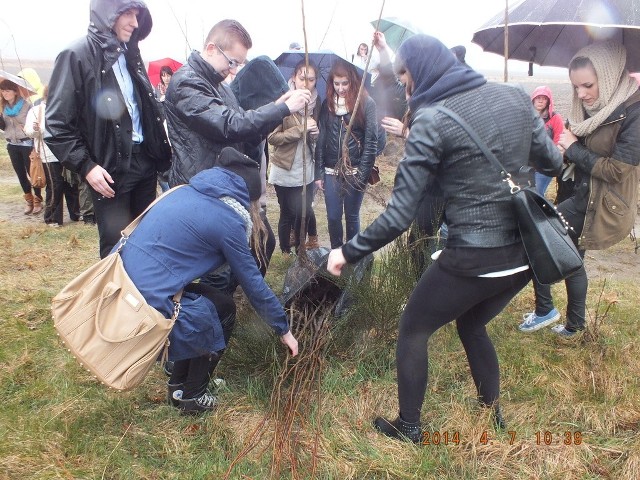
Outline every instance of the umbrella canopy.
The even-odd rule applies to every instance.
[[[628,58],[627,67],[630,71],[640,70],[640,0],[524,0],[508,10],[508,58],[530,62],[545,66],[567,67],[574,54],[581,48],[596,41],[613,40],[626,45]],[[482,47],[486,51],[504,55],[504,37],[505,19],[503,10],[495,16],[474,33],[472,41]]]
[[[3,70],[0,70],[0,82],[8,80],[17,85],[23,98],[28,98],[32,95],[37,93],[36,89],[27,81],[23,78],[7,72]]]
[[[165,58],[157,60],[150,61],[148,65],[148,75],[152,86],[157,86],[160,82],[160,70],[163,66],[167,66],[171,68],[173,72],[174,72],[183,65],[179,62],[170,58]]]
[[[384,33],[386,41],[390,48],[394,50],[397,50],[403,41],[412,36],[419,33],[422,33],[420,29],[408,20],[396,17],[386,17],[380,19],[379,30],[380,32]],[[377,19],[370,22],[375,29],[378,24]]]
[[[337,60],[347,61],[330,50],[324,50],[326,51],[309,52],[309,61],[316,64],[319,69],[319,74],[316,85],[319,98],[323,100],[326,96],[327,82],[331,68]],[[304,51],[297,50],[285,51],[277,57],[274,61],[287,81],[292,77],[296,65],[305,58]],[[368,75],[364,85],[368,90],[370,87],[370,75]],[[360,76],[365,73],[360,67],[355,66]]]

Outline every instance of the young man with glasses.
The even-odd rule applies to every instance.
[[[310,100],[309,90],[289,91],[275,101],[255,110],[246,111],[242,109],[232,91],[224,81],[229,74],[235,74],[239,66],[245,63],[248,51],[252,46],[252,40],[244,27],[236,20],[222,20],[213,27],[206,38],[202,52],[193,51],[186,64],[175,73],[167,91],[164,104],[170,138],[173,149],[172,165],[169,174],[169,184],[173,186],[186,183],[198,172],[215,166],[222,147],[230,146],[247,155],[292,112],[299,110]]]

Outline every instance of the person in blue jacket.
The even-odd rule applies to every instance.
[[[181,310],[170,336],[169,359],[175,363],[168,385],[168,401],[187,415],[213,410],[217,399],[207,390],[210,378],[229,340],[235,320],[235,306],[231,296],[194,281],[203,275],[228,264],[257,313],[268,323],[295,357],[298,351],[297,341],[291,332],[282,306],[263,278],[249,247],[249,240],[260,235],[259,199],[261,192],[261,178],[258,163],[229,146],[222,150],[217,167],[204,170],[192,177],[188,185],[171,192],[150,209],[123,246],[121,255],[125,269],[148,303],[170,318],[174,309],[173,296],[182,289]]]

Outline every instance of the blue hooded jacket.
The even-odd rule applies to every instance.
[[[289,331],[286,315],[282,306],[261,275],[248,245],[244,222],[238,213],[218,198],[225,196],[232,197],[248,209],[250,201],[245,182],[238,174],[216,167],[201,172],[194,176],[188,185],[169,194],[150,209],[124,245],[121,255],[126,271],[148,303],[170,318],[173,311],[172,297],[189,283],[228,262],[255,311],[269,324],[277,335],[281,336]],[[218,351],[225,348],[220,321],[214,306],[208,299],[190,293],[183,296],[181,312],[171,333],[169,355],[171,360],[179,360]]]

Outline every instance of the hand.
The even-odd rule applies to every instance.
[[[386,49],[388,46],[384,33],[380,32],[381,31],[376,31],[375,33],[374,31],[373,42],[374,46],[380,51]]]
[[[565,128],[561,134],[559,140],[558,145],[564,149],[564,152],[562,149],[561,152],[563,153],[574,143],[578,140],[576,136],[568,129]]]
[[[319,134],[319,130],[316,122],[312,119],[307,119],[307,130],[310,135],[314,138],[316,138]]]
[[[403,130],[405,130],[403,122],[395,118],[391,117],[384,117],[381,121],[382,126],[386,132],[394,135],[402,137],[404,136],[408,136],[408,128],[403,134]]]
[[[316,180],[315,183],[316,186],[319,190],[324,191],[324,181],[322,180]]]
[[[288,347],[290,351],[292,356],[295,357],[298,353],[298,342],[296,338],[292,334],[289,330],[287,333],[280,337],[281,342]]]
[[[333,275],[340,276],[343,266],[347,263],[341,248],[336,249],[332,249],[328,257],[327,271]]]
[[[38,122],[33,122],[33,130],[37,132],[38,130],[39,132],[40,128]]]
[[[91,187],[99,194],[106,198],[113,198],[115,195],[115,191],[111,188],[109,184],[113,184],[114,182],[111,176],[105,169],[98,165],[89,171],[85,178]]]
[[[295,89],[297,90],[292,90],[286,93],[276,101],[276,104],[284,102],[289,109],[290,113],[292,113],[300,110],[310,101],[311,97],[311,93],[306,89]]]

